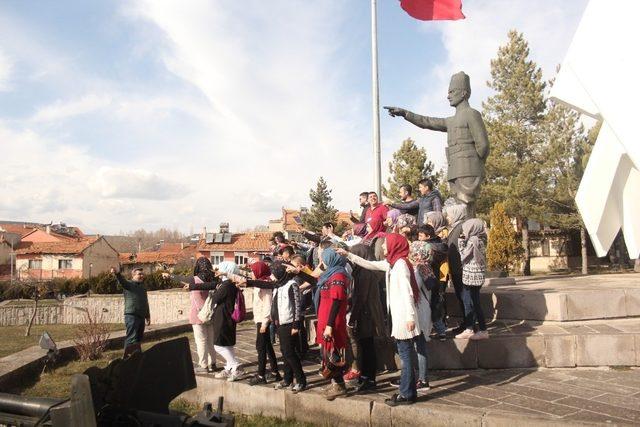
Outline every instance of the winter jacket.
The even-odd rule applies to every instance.
[[[390,205],[390,207],[406,212],[413,210],[418,209],[417,223],[420,226],[425,224],[425,217],[428,212],[435,211],[442,211],[442,199],[441,195],[437,189],[435,189],[425,196],[422,196],[417,199],[410,202],[402,203],[395,203]]]

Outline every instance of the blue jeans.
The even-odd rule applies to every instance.
[[[416,353],[414,343],[414,339],[407,339],[405,340],[396,340],[398,352],[402,363],[399,392],[400,395],[410,400],[413,400],[417,398],[416,382],[415,375],[415,365],[414,361],[416,358]]]
[[[141,317],[135,315],[129,314],[125,314],[124,318],[126,330],[126,334],[124,346],[125,348],[130,345],[135,344],[140,344],[143,338],[145,327],[145,319]]]
[[[437,334],[441,335],[446,334],[446,327],[442,318],[440,318],[433,322],[433,326]]]
[[[413,338],[414,343],[417,355],[418,367],[418,379],[427,382],[428,370],[428,366],[427,343],[425,337],[422,333],[421,335]]]
[[[487,329],[484,316],[480,302],[480,286],[470,286],[464,285],[462,291],[462,298],[464,305],[464,310],[465,326],[470,329],[474,328],[476,321],[478,324],[479,330],[483,331]]]

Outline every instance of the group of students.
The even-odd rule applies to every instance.
[[[420,196],[414,200],[410,185],[401,186],[400,193],[403,202],[383,204],[375,192],[360,193],[361,217],[352,216],[353,226],[341,236],[334,234],[334,224],[325,223],[320,234],[304,232],[307,242],[288,242],[282,233],[274,233],[271,257],[249,263],[250,274],[244,273],[235,263],[226,261],[214,267],[205,256],[197,259],[192,277],[176,277],[190,293],[191,308],[189,319],[192,324],[198,357],[197,373],[214,372],[216,378],[235,381],[246,376],[235,353],[236,325],[233,314],[241,288],[254,288],[253,313],[256,330],[257,372],[248,380],[251,385],[274,383],[276,389],[289,389],[296,393],[307,389],[307,377],[301,364],[308,347],[305,316],[315,313],[315,342],[319,345],[322,362],[319,374],[331,382],[323,393],[329,401],[347,393],[346,381],[356,381],[355,392],[365,392],[377,388],[376,374],[382,358],[396,350],[402,362],[400,379],[392,382],[400,391],[385,402],[391,406],[410,404],[416,401],[418,390],[429,389],[427,342],[433,337],[447,340],[446,309],[444,293],[450,283],[453,287],[464,316],[458,327],[451,330],[449,336],[473,340],[489,338],[479,299],[479,290],[484,282],[486,233],[483,221],[467,217],[466,206],[451,199],[444,203],[430,181],[424,180],[419,183]],[[274,345],[273,330],[276,330],[283,361],[283,376],[279,370]],[[214,309],[209,321],[203,322],[200,313],[208,300]],[[223,368],[216,368],[216,353],[226,361]]]

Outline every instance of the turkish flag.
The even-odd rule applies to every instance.
[[[409,15],[417,19],[426,21],[433,20],[456,20],[465,18],[461,9],[462,7],[461,0],[400,0],[401,6]]]

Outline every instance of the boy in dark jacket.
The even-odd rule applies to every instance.
[[[145,325],[150,325],[150,314],[147,293],[143,283],[144,279],[144,274],[142,268],[137,268],[132,271],[132,279],[128,280],[118,271],[112,267],[110,271],[116,278],[118,282],[123,289],[124,301],[124,320],[126,328],[125,346],[125,356],[139,350],[144,335]]]

